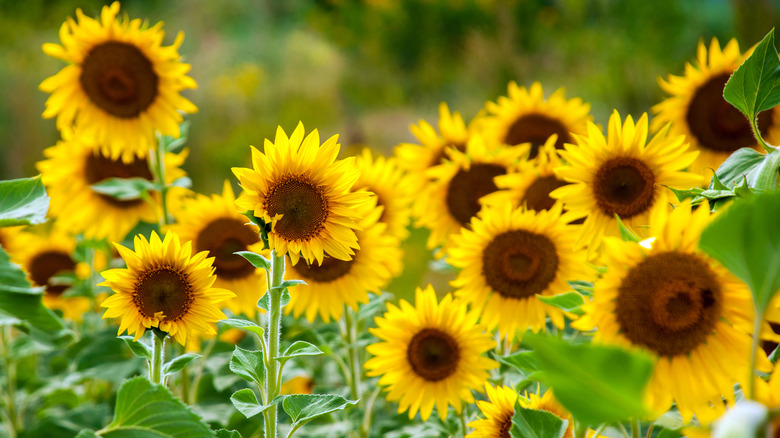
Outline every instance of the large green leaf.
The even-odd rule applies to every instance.
[[[39,176],[32,178],[26,178],[4,181],[0,181],[0,227],[37,224],[45,222],[50,200],[45,191],[41,178]]]
[[[753,52],[732,75],[726,84],[724,90],[724,98],[738,109],[752,121],[759,112],[773,108],[780,103],[780,63],[774,41],[774,29],[772,29],[755,48]]]
[[[264,383],[266,372],[263,355],[262,351],[244,350],[236,345],[229,366],[231,371],[249,382],[254,383],[260,388],[264,388]]]
[[[716,189],[716,181],[720,181],[725,187],[732,188],[738,185],[754,171],[754,169],[762,163],[766,155],[750,148],[741,148],[731,154],[718,168],[715,174],[716,175],[711,181],[709,188]]]
[[[341,396],[333,394],[295,394],[277,397],[272,403],[281,401],[283,408],[293,421],[292,430],[296,430],[308,422],[316,418],[326,414],[342,410],[349,406],[357,404],[357,401],[347,400]]]
[[[735,203],[711,222],[702,233],[699,244],[700,248],[721,263],[750,287],[757,308],[762,314],[780,286],[780,229],[777,225],[777,220],[780,215],[780,191],[759,194]]]
[[[564,435],[568,426],[568,421],[561,418],[550,412],[539,410],[528,409],[516,405],[514,414],[512,418],[512,426],[510,430],[510,436],[513,438],[562,438]]]
[[[97,432],[99,436],[111,438],[138,437],[179,437],[183,438],[204,437],[216,437],[215,433],[195,414],[184,404],[178,399],[173,397],[167,388],[152,383],[144,377],[138,376],[127,381],[120,387],[117,396],[114,420],[105,428]]]
[[[299,356],[314,356],[324,354],[319,348],[312,344],[304,341],[296,341],[286,349],[282,355],[275,357],[275,359],[283,363],[284,363],[291,358]]]
[[[579,423],[598,424],[622,421],[632,418],[644,418],[649,412],[642,403],[645,386],[651,375],[653,367],[652,359],[644,354],[632,353],[617,347],[587,344],[571,345],[559,338],[541,335],[526,334],[523,340],[534,349],[544,374],[541,379],[554,389],[556,398],[573,416]]]
[[[249,387],[235,392],[231,397],[231,401],[236,409],[248,418],[250,418],[263,412],[275,404],[263,405],[259,402],[254,392]]]

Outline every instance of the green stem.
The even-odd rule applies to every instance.
[[[164,338],[153,332],[153,353],[150,368],[150,382],[161,385],[162,381],[163,347],[164,347]]]
[[[265,391],[266,397],[265,404],[269,403],[279,395],[281,387],[280,383],[281,371],[280,363],[275,358],[279,356],[279,345],[281,329],[281,301],[282,289],[277,288],[283,281],[285,266],[285,258],[276,254],[276,250],[272,250],[271,257],[271,288],[268,289],[269,299],[268,319],[265,357],[266,364]],[[264,411],[265,421],[265,438],[276,438],[277,418],[277,404]]]
[[[151,172],[155,179],[155,181],[161,188],[161,205],[162,211],[160,221],[161,226],[170,224],[168,213],[167,202],[167,196],[168,188],[166,184],[165,165],[165,157],[164,142],[157,138],[157,149],[150,149],[150,158],[149,163]]]
[[[763,312],[756,311],[754,319],[753,335],[752,340],[751,348],[750,365],[748,385],[748,399],[753,400],[755,399],[755,377],[756,355],[759,346],[760,338],[761,324],[763,320]],[[754,304],[754,308],[758,309],[758,306]]]
[[[469,431],[466,420],[465,416],[466,414],[466,410],[465,405],[459,414],[460,426],[461,424],[462,437],[464,437],[465,438]]]
[[[185,404],[188,403],[190,396],[189,397],[190,389],[190,379],[188,367],[184,367],[181,371],[180,377],[181,381],[180,383],[181,387],[181,399]],[[181,345],[181,354],[186,353],[186,349]]]
[[[634,419],[631,423],[632,433],[632,438],[640,438],[641,428],[640,423],[638,419]]]
[[[574,438],[585,438],[587,433],[587,427],[585,424],[575,421],[574,422],[573,426]]]
[[[594,431],[595,432],[591,435],[594,437],[598,437],[602,431],[606,429],[607,425],[606,423],[601,425]]]
[[[193,404],[197,402],[197,397],[198,387],[200,382],[202,378],[205,367],[206,362],[212,351],[217,342],[217,338],[215,337],[208,341],[208,343],[201,356],[199,366],[192,384],[193,391],[191,392],[191,396],[192,400],[184,400],[189,404]]]
[[[7,414],[8,422],[6,426],[9,438],[15,438],[19,429],[19,425],[15,402],[16,398],[16,364],[12,356],[10,349],[10,345],[12,337],[11,326],[5,326],[0,332],[0,353],[2,356],[6,380],[6,387],[3,395],[5,411]]]
[[[361,425],[361,434],[366,434],[363,436],[368,436],[370,435],[372,415],[374,405],[377,398],[381,390],[381,386],[376,386],[376,387],[367,400],[365,406],[364,416],[363,421]]]
[[[359,400],[361,396],[360,392],[361,372],[361,368],[360,359],[358,354],[356,345],[357,337],[357,325],[355,319],[354,311],[350,307],[344,304],[344,337],[348,347],[348,361],[350,374],[349,377],[349,382],[351,397],[354,400]]]
[[[774,151],[774,147],[768,144],[763,138],[757,124],[757,116],[751,120],[751,125],[754,134],[758,142],[767,153],[770,153]]]

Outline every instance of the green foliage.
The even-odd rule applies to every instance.
[[[315,418],[334,412],[342,410],[349,406],[357,405],[357,401],[353,401],[347,400],[341,396],[332,394],[296,394],[279,396],[273,403],[277,403],[281,401],[284,411],[290,416],[293,421],[291,434],[296,430]]]
[[[755,169],[753,177],[750,186],[759,191],[772,190],[777,186],[777,176],[778,166],[780,166],[780,150],[775,150],[768,154],[767,154]]]
[[[512,418],[512,426],[510,430],[510,436],[514,438],[562,438],[564,435],[568,426],[568,421],[560,418],[554,414],[546,411],[529,409],[516,405],[514,414]]]
[[[577,292],[566,292],[566,293],[550,296],[536,295],[538,299],[546,304],[559,308],[563,311],[577,315],[584,315],[584,311],[580,308],[585,302],[583,296]]]
[[[249,262],[255,267],[264,269],[268,272],[271,268],[271,264],[270,260],[259,254],[249,251],[240,251],[233,253],[241,256]]]
[[[254,391],[248,388],[246,388],[235,392],[231,397],[231,401],[236,409],[248,418],[250,418],[263,412],[275,404],[273,402],[268,405],[263,405],[259,403]]]
[[[709,188],[714,189],[720,184],[725,188],[733,187],[741,183],[745,180],[753,181],[756,168],[762,163],[766,155],[762,154],[751,148],[740,148],[729,156],[719,167],[714,175]]]
[[[653,365],[651,358],[644,354],[629,352],[618,347],[587,344],[573,345],[555,337],[531,334],[526,334],[523,341],[530,345],[536,354],[543,373],[542,380],[554,390],[556,398],[573,416],[579,422],[592,425],[645,417],[649,412],[642,403],[644,389],[652,373]]]
[[[180,132],[180,136],[177,138],[165,135],[158,135],[158,140],[161,144],[165,152],[172,153],[177,153],[181,151],[188,141],[189,133],[189,129],[191,124],[189,120],[186,120],[179,125]]]
[[[228,319],[220,321],[223,323],[232,327],[249,331],[257,335],[259,339],[262,339],[264,334],[264,329],[253,322],[247,320],[241,319]]]
[[[262,351],[245,350],[238,346],[236,346],[229,366],[231,371],[245,380],[256,385],[260,388],[264,388],[264,382],[266,375],[266,370]]]
[[[774,29],[772,29],[755,48],[753,52],[736,70],[725,85],[724,92],[724,98],[738,109],[753,123],[760,112],[770,109],[780,104],[780,61],[775,47],[774,36]]]
[[[628,242],[638,242],[641,240],[630,228],[625,225],[617,214],[614,215],[618,225],[621,239]]]
[[[159,191],[160,187],[153,182],[142,177],[122,178],[118,178],[114,177],[105,179],[90,186],[95,192],[106,195],[121,201],[136,200],[138,199],[149,200],[149,192]]]
[[[46,193],[40,176],[32,178],[26,178],[4,181],[0,181],[0,227],[37,224],[45,222],[49,206],[50,199]]]
[[[163,365],[162,373],[166,376],[174,374],[180,371],[195,359],[201,357],[199,354],[191,353],[186,353],[176,357]]]
[[[135,342],[133,336],[119,336],[119,338],[123,340],[130,349],[135,356],[146,359],[152,359],[152,349],[149,345],[144,342],[142,338]]]
[[[775,223],[780,215],[780,191],[760,194],[736,203],[712,221],[702,233],[699,244],[700,248],[721,263],[750,287],[758,314],[763,314],[772,298],[780,286],[780,230]]]
[[[238,431],[234,430],[220,429],[216,431],[216,434],[217,438],[242,438],[241,434]]]
[[[276,357],[274,358],[283,364],[291,358],[301,356],[314,356],[324,354],[317,346],[304,341],[296,341],[286,349],[282,355]]]
[[[257,302],[257,306],[261,309],[265,310],[267,312],[269,311],[270,301],[269,303],[270,298],[269,294],[265,293]],[[290,299],[289,291],[285,288],[283,288],[280,303],[280,307],[283,307],[289,303]]]

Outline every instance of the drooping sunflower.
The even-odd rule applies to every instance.
[[[608,134],[606,138],[597,126],[590,122],[587,136],[574,135],[578,145],[566,144],[566,150],[559,152],[568,165],[555,168],[556,175],[566,181],[573,183],[554,190],[550,196],[561,201],[567,211],[580,218],[585,217],[583,232],[577,246],[589,245],[593,255],[597,251],[603,236],[618,236],[619,230],[615,215],[641,235],[645,234],[651,212],[656,209],[668,209],[673,195],[667,187],[687,189],[701,184],[701,176],[683,171],[695,160],[698,152],[688,150],[684,137],[668,135],[668,126],[662,129],[647,143],[648,119],[644,113],[635,124],[631,116],[627,116],[625,123],[621,123],[620,116],[616,110],[609,119]]]
[[[698,242],[702,231],[712,219],[706,204],[692,212],[690,203],[683,203],[672,211],[657,210],[650,223],[651,243],[624,242],[617,238],[605,238],[605,260],[607,271],[596,283],[593,300],[582,308],[587,313],[571,325],[577,329],[588,330],[598,327],[593,341],[645,350],[655,357],[655,366],[648,388],[650,406],[657,412],[665,412],[674,402],[686,423],[695,414],[701,423],[707,423],[718,417],[724,410],[723,397],[730,404],[734,402],[733,386],[749,376],[750,334],[741,329],[752,321],[752,302],[748,287],[716,261],[698,250]],[[764,372],[772,368],[763,352],[759,350],[758,368]]]
[[[510,438],[510,430],[512,426],[512,418],[515,412],[515,406],[518,398],[518,394],[513,388],[504,386],[494,387],[486,382],[485,389],[488,397],[488,401],[479,400],[476,403],[485,418],[473,421],[468,423],[468,427],[476,429],[467,435],[470,438]]]
[[[699,158],[691,165],[690,170],[703,175],[709,180],[714,170],[733,152],[742,147],[758,148],[757,141],[745,116],[723,98],[723,89],[730,76],[743,60],[736,39],[730,40],[722,50],[717,39],[713,38],[708,49],[702,40],[698,43],[697,64],[686,63],[684,76],[669,75],[668,80],[659,78],[660,87],[671,96],[651,109],[656,115],[651,124],[651,129],[658,132],[667,122],[671,124],[670,135],[685,135],[694,150],[700,150]],[[762,112],[758,116],[758,125],[763,137],[773,144],[780,142],[780,111],[776,108]]]
[[[529,158],[535,158],[540,147],[555,133],[558,137],[554,147],[562,150],[564,143],[572,142],[572,134],[581,135],[586,133],[587,123],[593,119],[590,113],[590,105],[578,98],[568,99],[564,98],[565,90],[561,87],[545,100],[542,85],[538,82],[534,82],[529,89],[519,86],[513,81],[508,84],[508,97],[499,97],[497,103],[487,102],[486,107],[488,114],[480,124],[480,129],[486,139],[490,143],[513,146],[525,143],[531,143]]]
[[[116,293],[102,302],[101,307],[107,308],[102,318],[122,317],[118,334],[126,331],[137,340],[150,328],[155,327],[175,338],[181,345],[185,345],[187,339],[201,333],[209,335],[217,334],[213,323],[226,317],[219,309],[219,303],[235,297],[231,291],[213,287],[216,278],[212,264],[214,259],[208,257],[208,250],[193,254],[190,240],[182,244],[174,232],[167,232],[163,240],[153,230],[149,239],[139,234],[134,239],[134,250],[115,244],[117,250],[127,264],[127,268],[106,270],[101,273],[105,281],[99,284],[110,288]]]
[[[244,191],[235,202],[242,211],[253,211],[255,216],[270,224],[269,245],[280,255],[287,254],[295,264],[301,256],[308,262],[322,264],[325,251],[329,256],[342,260],[350,260],[358,246],[354,231],[360,218],[356,212],[362,204],[373,202],[366,191],[350,191],[360,174],[354,166],[354,157],[336,161],[340,146],[337,142],[337,136],[331,137],[320,146],[318,130],[314,130],[304,138],[304,126],[300,122],[290,137],[279,126],[274,143],[266,139],[263,153],[252,147],[253,168],[232,168]]]
[[[180,112],[193,113],[198,110],[191,102],[179,94],[183,89],[196,88],[196,82],[186,75],[191,66],[181,62],[178,50],[183,40],[183,33],[179,33],[171,46],[161,46],[164,35],[161,22],[151,27],[140,19],[118,19],[120,4],[116,2],[102,9],[100,20],[87,17],[79,8],[76,12],[78,22],[69,17],[60,30],[61,45],[49,43],[43,45],[44,53],[70,63],[58,73],[41,82],[40,89],[51,94],[46,103],[44,118],[57,117],[57,129],[62,130],[73,127],[93,138],[103,155],[113,160],[133,161],[140,157],[145,157],[150,147],[155,145],[155,132],[176,137],[180,135],[179,124],[183,119]]]
[[[517,163],[527,152],[527,148],[489,148],[480,135],[476,134],[469,139],[465,153],[454,149],[450,150],[450,160],[429,169],[426,174],[431,180],[425,190],[419,194],[418,198],[425,201],[426,206],[415,225],[428,227],[431,231],[427,244],[430,250],[442,245],[446,248],[451,235],[458,233],[462,227],[468,227],[469,223],[481,209],[480,198],[498,190],[494,181],[495,177],[515,172]]]
[[[73,134],[65,130],[62,134],[64,138],[55,145],[43,151],[47,159],[36,164],[37,169],[41,172],[43,181],[51,198],[50,215],[57,218],[58,226],[73,233],[83,233],[86,238],[95,239],[105,238],[111,241],[121,241],[139,221],[157,222],[159,213],[157,205],[140,199],[120,200],[94,191],[90,186],[109,178],[126,178],[139,177],[150,181],[154,179],[150,171],[147,159],[136,156],[129,160],[112,159],[90,141],[82,136]],[[165,157],[166,179],[169,183],[187,174],[180,168],[187,156],[187,151],[177,154],[168,153]],[[169,198],[175,196],[176,190],[169,192]],[[158,200],[157,195],[153,194],[151,199]]]
[[[382,341],[368,346],[366,350],[374,356],[364,364],[369,376],[382,376],[378,383],[387,387],[389,401],[399,400],[399,413],[408,410],[410,420],[419,410],[423,421],[427,420],[435,406],[441,419],[446,418],[448,406],[452,405],[459,413],[463,402],[474,403],[471,390],[480,390],[489,376],[488,370],[499,366],[496,362],[481,355],[496,345],[491,336],[477,320],[479,315],[475,312],[466,310],[465,305],[448,294],[438,303],[434,289],[429,285],[425,290],[417,289],[415,307],[405,300],[400,300],[400,307],[388,303],[388,312],[382,317],[374,318],[378,328],[368,329]]]
[[[22,267],[33,286],[45,286],[42,302],[49,309],[62,311],[64,318],[79,322],[84,314],[91,309],[90,299],[81,296],[67,297],[62,296],[69,289],[67,285],[52,283],[52,278],[59,275],[80,271],[82,267],[72,257],[76,248],[76,242],[74,238],[59,230],[51,230],[46,235],[24,231],[16,232],[9,235],[8,242],[4,242],[4,247],[13,261]]]
[[[341,260],[331,257],[325,257],[322,264],[307,263],[304,259],[289,263],[285,275],[285,279],[303,279],[307,284],[297,286],[290,291],[290,303],[284,308],[287,314],[292,313],[296,318],[302,314],[312,323],[318,314],[324,322],[341,319],[345,304],[357,311],[359,303],[368,303],[370,292],[377,294],[402,270],[402,253],[399,239],[387,232],[387,224],[378,221],[383,210],[378,207],[360,214],[364,216],[360,224],[362,228],[356,232],[360,249],[356,249],[351,260]]]
[[[463,229],[448,252],[448,262],[461,269],[457,278],[450,283],[457,288],[455,295],[481,311],[481,321],[490,329],[497,327],[502,336],[512,339],[517,331],[528,329],[537,332],[545,327],[548,315],[557,327],[564,328],[564,312],[558,308],[546,305],[538,299],[537,295],[553,296],[570,290],[569,280],[590,280],[596,274],[586,263],[587,252],[583,249],[574,249],[580,226],[568,224],[570,218],[562,214],[560,203],[551,208],[537,212],[523,209],[513,209],[508,203],[485,209],[482,217],[471,221],[471,230]]]
[[[247,219],[235,210],[235,195],[229,182],[225,181],[222,194],[209,196],[198,194],[193,198],[185,199],[180,209],[172,213],[177,222],[169,228],[184,241],[192,241],[194,252],[207,251],[209,256],[214,258],[216,279],[214,286],[232,291],[236,294],[235,298],[227,301],[223,304],[235,314],[244,314],[251,319],[255,317],[257,309],[257,302],[266,291],[266,275],[264,269],[257,269],[241,256],[233,254],[238,251],[250,251],[258,253],[263,252],[263,245],[260,239],[258,227],[253,225],[247,225]]]

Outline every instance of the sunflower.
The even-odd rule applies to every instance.
[[[62,310],[64,318],[78,322],[82,319],[83,314],[89,311],[91,307],[90,300],[83,296],[69,297],[62,296],[69,289],[67,285],[53,283],[51,279],[57,275],[81,272],[85,266],[81,266],[72,256],[76,248],[76,240],[62,231],[52,230],[46,235],[37,234],[32,232],[22,231],[9,234],[8,242],[4,242],[4,246],[13,261],[22,267],[33,286],[41,286],[45,288],[42,301],[45,306],[53,310]]]
[[[511,173],[515,171],[517,163],[523,155],[527,154],[527,148],[503,148],[489,149],[480,135],[472,135],[464,152],[453,149],[449,150],[451,160],[430,168],[426,174],[432,179],[427,188],[417,196],[427,204],[415,225],[427,227],[432,230],[427,243],[429,250],[443,244],[447,247],[450,236],[459,232],[462,227],[467,227],[472,218],[476,217],[481,208],[479,200],[484,196],[498,190],[493,177]]]
[[[219,309],[217,304],[236,296],[231,291],[212,287],[215,281],[213,258],[208,258],[208,250],[193,254],[191,241],[181,244],[178,236],[172,232],[167,232],[163,241],[153,230],[149,241],[141,234],[134,238],[134,250],[115,244],[117,250],[127,264],[127,268],[106,270],[101,273],[105,281],[98,285],[111,288],[116,293],[105,300],[100,306],[107,308],[102,318],[122,317],[118,334],[127,330],[128,334],[135,334],[135,340],[139,339],[147,329],[155,327],[175,338],[181,345],[185,345],[187,338],[202,334],[211,335],[216,333],[213,323],[226,317]]]
[[[177,223],[169,227],[184,241],[192,241],[194,252],[208,251],[210,257],[214,258],[215,273],[217,278],[213,286],[230,290],[236,294],[235,298],[227,301],[223,304],[235,314],[244,314],[251,319],[255,317],[257,302],[266,291],[266,277],[264,269],[257,269],[242,257],[233,253],[240,251],[262,252],[263,248],[257,225],[246,225],[246,217],[235,211],[235,197],[230,183],[225,181],[222,194],[209,197],[199,194],[183,201],[182,207],[173,213]]]
[[[400,308],[388,303],[388,312],[382,317],[374,318],[378,328],[368,329],[382,341],[368,346],[366,350],[374,356],[365,363],[368,376],[382,376],[378,384],[387,386],[389,401],[399,400],[399,413],[408,410],[410,420],[419,410],[423,421],[428,419],[435,405],[441,420],[446,418],[448,406],[452,404],[457,412],[461,411],[463,401],[470,403],[474,402],[471,390],[480,390],[489,376],[488,370],[495,368],[499,364],[481,355],[495,346],[495,342],[477,321],[479,315],[474,311],[467,312],[465,305],[448,294],[438,303],[433,289],[430,285],[424,290],[417,288],[415,306],[404,300],[400,300]]]
[[[191,66],[180,62],[178,51],[184,35],[180,32],[172,46],[161,46],[164,35],[161,22],[151,27],[140,19],[116,19],[121,4],[115,1],[111,6],[104,6],[99,20],[85,16],[79,8],[76,12],[78,23],[70,17],[60,28],[61,45],[49,43],[43,45],[43,51],[50,56],[66,61],[70,64],[55,75],[42,81],[40,89],[51,94],[46,103],[43,118],[57,117],[57,129],[62,130],[75,125],[78,129],[93,138],[105,157],[130,162],[146,155],[150,147],[155,145],[155,132],[175,137],[180,137],[179,123],[183,120],[180,112],[193,113],[198,110],[192,103],[179,94],[182,89],[196,88],[196,82],[186,75]]]
[[[511,340],[518,330],[530,329],[535,332],[544,329],[548,315],[557,327],[564,328],[564,315],[561,309],[543,304],[536,295],[550,296],[570,291],[569,280],[588,280],[593,278],[595,273],[586,263],[586,251],[582,249],[577,250],[574,246],[580,225],[569,225],[567,215],[562,215],[560,203],[549,210],[536,212],[523,209],[513,209],[509,203],[485,209],[483,217],[472,220],[471,230],[463,229],[448,252],[448,263],[462,269],[451,284],[457,288],[455,295],[482,311],[481,321],[491,330],[497,326],[501,334]]]
[[[723,89],[730,76],[743,60],[736,40],[732,38],[722,50],[717,39],[713,38],[708,50],[703,41],[698,44],[697,65],[686,64],[684,76],[669,75],[668,80],[659,79],[660,87],[671,96],[651,109],[656,115],[651,124],[651,129],[658,132],[666,123],[671,123],[670,135],[685,135],[694,150],[700,150],[699,158],[691,165],[690,170],[701,174],[709,178],[712,174],[712,169],[716,169],[731,153],[743,147],[759,148],[749,123],[745,116],[723,98]],[[758,125],[763,137],[776,145],[780,140],[780,111],[775,109],[762,112],[758,115]]]
[[[555,144],[556,149],[563,149],[563,144],[572,142],[571,134],[585,134],[588,122],[592,120],[590,105],[578,98],[568,99],[564,98],[565,90],[561,87],[545,100],[542,85],[538,82],[534,82],[529,89],[519,86],[513,81],[508,84],[508,97],[499,97],[498,103],[488,102],[486,106],[488,114],[479,126],[488,143],[512,146],[527,143],[531,144],[529,158],[536,157],[538,150],[548,139],[551,135],[555,134],[559,137]]]
[[[674,402],[686,423],[695,414],[701,423],[708,423],[721,414],[724,407],[722,396],[730,403],[734,402],[733,385],[749,375],[751,335],[737,327],[749,325],[752,320],[752,300],[747,286],[714,260],[698,250],[698,243],[701,232],[712,219],[706,204],[692,212],[690,203],[683,203],[672,211],[658,210],[650,222],[651,245],[625,242],[617,238],[606,238],[604,243],[607,272],[595,285],[594,300],[582,307],[586,314],[571,325],[580,330],[598,329],[594,335],[594,341],[645,350],[655,357],[655,366],[648,388],[650,405],[657,412],[665,412]],[[758,365],[760,370],[767,371],[772,366],[760,350]]]
[[[615,215],[640,234],[644,233],[652,211],[656,209],[668,209],[673,193],[666,187],[687,188],[698,186],[701,182],[701,176],[682,171],[696,159],[697,151],[688,151],[684,136],[668,136],[668,126],[662,129],[647,143],[648,118],[646,114],[642,115],[635,125],[630,115],[623,124],[616,110],[609,119],[608,138],[604,137],[600,129],[591,123],[586,136],[575,136],[578,145],[566,144],[566,150],[559,152],[568,165],[554,169],[559,178],[572,183],[554,190],[550,196],[563,202],[565,209],[576,217],[586,217],[578,246],[589,245],[594,255],[604,235],[615,236],[620,233]]]
[[[93,239],[105,238],[111,241],[121,241],[139,221],[157,222],[159,213],[156,205],[141,199],[121,200],[94,191],[90,186],[106,179],[114,177],[121,178],[139,177],[150,181],[154,179],[150,171],[147,159],[139,157],[124,161],[110,158],[99,148],[94,147],[94,143],[79,135],[74,135],[67,130],[63,132],[63,139],[55,145],[44,150],[46,160],[38,162],[36,166],[41,173],[43,181],[51,198],[50,215],[56,217],[58,226],[73,233],[83,233],[86,238]],[[169,183],[186,175],[180,168],[186,158],[187,152],[177,154],[165,154],[166,178]],[[169,199],[176,196],[177,190],[170,190]],[[151,199],[158,200],[157,194],[153,194]]]
[[[351,260],[341,260],[331,257],[325,257],[321,265],[309,264],[304,260],[288,263],[288,268],[285,273],[285,279],[303,279],[307,284],[297,286],[290,292],[290,303],[284,308],[287,314],[292,313],[296,318],[302,314],[312,323],[318,313],[324,322],[341,319],[345,304],[357,311],[359,303],[369,302],[368,291],[380,295],[381,289],[402,271],[402,253],[399,239],[386,232],[387,224],[378,221],[383,210],[379,208],[374,208],[362,214],[364,218],[360,223],[361,229],[356,232],[360,249],[356,250]]]
[[[479,400],[476,403],[485,418],[473,421],[467,426],[476,430],[467,435],[470,438],[510,438],[510,430],[512,426],[512,418],[514,414],[518,395],[513,388],[504,386],[494,387],[488,383],[484,385],[488,397],[488,401]]]
[[[409,182],[409,178],[405,177],[402,170],[398,166],[396,158],[380,156],[373,158],[370,149],[365,148],[360,156],[356,157],[355,164],[360,173],[360,175],[353,189],[365,189],[375,194],[377,206],[382,208],[380,221],[387,224],[387,232],[403,241],[410,234],[407,228],[410,218],[410,197],[412,193]]]
[[[308,262],[322,264],[325,251],[329,256],[342,260],[350,260],[358,246],[354,230],[360,218],[356,212],[362,204],[372,202],[366,191],[349,192],[360,174],[354,166],[354,157],[336,161],[340,146],[337,142],[337,136],[331,137],[320,146],[318,130],[314,130],[304,139],[304,125],[300,122],[290,137],[279,126],[274,142],[265,141],[263,153],[251,146],[253,169],[243,168],[232,168],[233,172],[239,180],[244,191],[235,202],[242,211],[253,211],[256,216],[272,227],[268,242],[278,255],[287,254],[295,264],[301,255]]]

